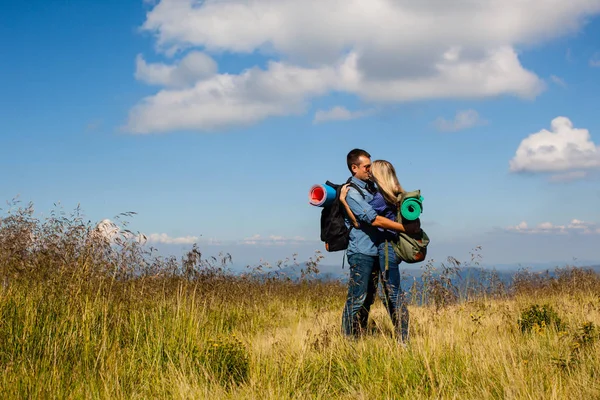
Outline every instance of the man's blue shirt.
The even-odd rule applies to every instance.
[[[345,217],[346,225],[352,228],[350,232],[350,241],[348,246],[347,255],[358,253],[366,255],[375,256],[378,254],[376,245],[379,232],[376,228],[371,225],[377,216],[377,213],[369,203],[373,199],[373,195],[367,189],[366,182],[360,180],[352,176],[351,182],[358,186],[364,194],[364,199],[361,195],[354,187],[350,186],[347,194],[346,201],[359,224],[359,228],[354,228],[347,216]]]

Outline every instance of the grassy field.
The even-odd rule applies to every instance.
[[[415,297],[425,302],[409,306],[411,343],[405,348],[398,344],[379,298],[375,303],[369,333],[354,342],[340,335],[341,313],[345,298],[345,286],[338,282],[321,283],[309,277],[297,283],[284,279],[260,279],[253,273],[235,277],[222,268],[228,259],[205,259],[195,248],[182,260],[153,258],[132,241],[116,241],[111,245],[93,236],[93,228],[76,215],[56,215],[43,222],[35,220],[29,210],[20,208],[0,219],[0,265],[3,283],[0,292],[0,391],[4,398],[93,398],[120,399],[189,398],[283,399],[290,398],[393,399],[404,398],[511,399],[600,398],[600,344],[597,327],[600,323],[600,276],[577,268],[565,269],[555,277],[521,273],[509,287],[491,287],[492,278],[469,293],[457,291],[445,277],[460,272],[460,265],[449,258],[452,268],[439,271],[424,270],[426,284],[415,289]]]

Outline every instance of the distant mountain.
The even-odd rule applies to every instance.
[[[505,284],[510,284],[515,274],[520,270],[527,270],[533,273],[539,273],[547,271],[552,276],[557,268],[562,269],[566,267],[566,264],[556,263],[529,263],[525,264],[505,264],[490,266],[479,266],[475,267],[471,266],[460,267],[459,276],[453,278],[453,281],[458,281],[463,283],[476,282],[485,279],[489,279],[490,273],[494,272],[497,278]],[[349,274],[349,267],[347,263],[342,268],[342,265],[318,265],[318,273],[310,275],[321,281],[336,281],[347,282]],[[413,281],[421,282],[426,264],[401,264],[400,270],[402,279],[402,286],[411,285]],[[293,280],[299,279],[302,275],[302,271],[307,269],[306,262],[301,264],[289,266],[279,269],[273,269],[261,272],[264,277],[273,276],[288,277]],[[591,269],[600,275],[600,264],[593,265],[577,266],[581,268]],[[433,275],[438,277],[441,272],[442,263],[436,263]]]
[[[574,262],[556,261],[548,262],[526,263],[516,263],[494,264],[488,264],[482,265],[486,268],[494,268],[497,270],[510,270],[527,269],[530,271],[553,270],[557,268],[564,268],[568,266],[573,266],[585,268],[591,267],[593,268],[600,265],[600,261],[594,261],[578,260]]]
[[[561,266],[551,263],[540,263],[529,268],[516,264],[508,264],[496,267],[461,267],[457,274],[448,274],[451,283],[462,296],[470,291],[466,289],[485,290],[489,289],[492,282],[500,283],[507,287],[512,285],[515,274],[522,270],[526,270],[534,274],[543,274],[547,271],[550,276],[554,276],[556,269],[564,269],[566,265]],[[411,301],[412,293],[411,289],[416,282],[418,289],[423,283],[425,263],[422,267],[402,265],[401,270],[401,287],[406,292],[408,300]],[[320,281],[336,281],[346,285],[349,274],[349,268],[347,264],[343,267],[339,265],[318,265],[318,274],[310,276]],[[274,276],[288,278],[295,281],[301,278],[302,270],[306,268],[305,263],[276,270],[265,271],[260,274],[265,278]],[[600,275],[600,264],[585,266],[579,268],[591,269]],[[441,271],[439,267],[432,274],[434,278],[439,278]],[[378,286],[378,294],[382,299],[382,285]],[[421,302],[422,298],[418,298],[417,303]]]

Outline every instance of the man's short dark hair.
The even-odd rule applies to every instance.
[[[348,168],[352,173],[352,165],[357,164],[360,156],[371,158],[371,155],[366,151],[361,149],[355,148],[348,153],[347,158],[347,164]]]

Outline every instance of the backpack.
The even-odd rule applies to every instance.
[[[321,213],[320,224],[320,240],[325,243],[325,249],[329,252],[334,252],[347,249],[349,242],[349,236],[350,232],[353,227],[348,228],[345,223],[345,210],[343,204],[339,201],[341,189],[344,184],[334,184],[327,180],[326,185],[334,188],[336,192],[335,197],[332,202],[324,206]],[[364,199],[365,196],[361,189],[355,184],[351,182],[351,177],[345,182],[348,183],[358,191]]]
[[[398,240],[391,243],[394,253],[403,261],[407,263],[416,263],[421,262],[426,258],[428,245],[431,240],[422,228],[419,233],[414,233],[398,232]],[[420,222],[419,217],[423,208],[422,205],[423,198],[420,194],[420,190],[409,192],[404,192],[398,195],[399,206],[397,213],[397,220],[403,223],[416,222]]]
[[[410,264],[424,261],[427,254],[427,247],[430,241],[428,236],[422,228],[419,233],[411,234],[404,232],[398,232],[398,240],[391,243],[394,253],[403,261]]]

